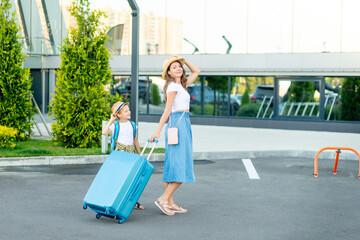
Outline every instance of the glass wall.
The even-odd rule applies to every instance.
[[[63,15],[61,9],[61,3],[57,0],[12,0],[11,3],[16,14],[16,16],[20,26],[21,41],[23,42],[23,48],[25,53],[32,54],[59,55],[59,46],[66,35],[66,28]]]
[[[162,0],[136,0],[140,10],[140,55],[165,54],[214,54],[275,53],[342,52],[360,52],[360,29],[357,25],[359,17],[356,11],[360,6],[360,2],[356,0],[242,0],[235,1],[231,0],[218,1],[214,0],[184,0],[180,3],[176,1]],[[67,10],[73,0],[11,0],[21,26],[21,33],[25,51],[29,53],[59,54],[58,48],[65,36],[69,27],[76,27],[76,21]],[[131,55],[131,10],[126,0],[90,0],[92,9],[104,10],[108,17],[102,19],[102,23],[108,28],[112,43],[117,48],[112,54]],[[121,30],[114,34],[109,30],[121,25]]]
[[[136,0],[141,11],[140,22],[140,54],[176,54],[209,53],[222,54],[231,53],[235,54],[252,53],[285,53],[320,52],[359,52],[360,30],[356,24],[359,18],[355,11],[360,8],[360,2],[355,0],[268,0],[225,0],[221,1],[213,0],[184,0],[180,3],[176,1],[162,0]],[[97,1],[92,0],[94,8],[102,9],[108,13],[109,17],[103,21],[110,27],[124,23],[123,48],[120,54],[129,55],[130,32],[130,10],[126,1],[110,0]]]
[[[290,120],[294,119],[308,121],[306,120],[344,121],[353,120],[358,121],[356,117],[352,119],[344,115],[343,111],[347,112],[352,107],[356,108],[356,104],[348,101],[357,101],[348,97],[352,94],[357,94],[349,88],[348,94],[342,87],[346,79],[337,77],[283,77],[261,76],[200,76],[187,90],[190,96],[190,113],[194,116],[219,117],[249,118],[260,119],[272,119],[277,118]],[[164,80],[158,76],[139,76],[139,114],[150,114],[161,115],[165,107]],[[130,76],[114,76],[113,84],[109,88],[112,94],[119,94],[123,99],[123,101],[130,102],[131,90],[131,80]],[[346,98],[342,98],[342,94],[346,94]],[[351,79],[351,82],[360,81]]]
[[[219,1],[215,0],[184,0],[180,2],[165,0],[137,0],[140,10],[140,55],[165,54],[218,54],[336,52],[360,52],[360,29],[357,24],[359,16],[355,12],[360,6],[360,1],[352,0],[240,0],[236,1],[228,0]],[[326,120],[333,121],[359,119],[351,116],[352,107],[357,105],[349,91],[357,91],[358,87],[343,87],[346,78],[336,77],[325,77],[323,100],[318,89],[319,81],[310,82],[290,79],[281,79],[276,90],[274,77],[238,76],[201,76],[188,90],[191,97],[190,110],[193,115],[220,117],[259,118],[290,117],[322,117]],[[76,21],[67,10],[73,0],[10,0],[20,25],[21,39],[24,44],[24,52],[32,54],[59,55],[59,47],[69,27],[76,27]],[[131,55],[131,10],[127,1],[111,0],[94,1],[90,0],[92,9],[103,10],[109,16],[101,20],[107,28],[110,41],[107,45],[112,54]],[[164,80],[157,76],[141,76],[139,80],[139,109],[141,114],[161,114],[165,106]],[[130,93],[130,76],[114,76],[114,83],[111,88],[113,93],[118,93],[125,101],[129,101]],[[40,75],[33,71],[35,88],[40,89],[40,81],[46,88],[47,79],[51,79],[45,74]],[[41,93],[44,105],[48,96]],[[278,109],[274,108],[274,102],[278,101]],[[353,82],[360,81],[353,78]]]

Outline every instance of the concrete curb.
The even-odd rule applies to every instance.
[[[104,162],[108,155],[82,155],[78,156],[50,156],[5,158],[0,158],[0,167],[21,166],[47,166],[60,165],[83,164],[100,164]],[[219,160],[248,158],[269,157],[277,157],[314,158],[317,152],[318,151],[290,150],[276,150],[272,151],[245,151],[223,152],[194,152],[194,160]],[[335,151],[326,151],[319,154],[319,159],[335,159]],[[355,154],[351,152],[352,153],[341,153],[339,160],[359,160]],[[151,157],[150,162],[164,161],[165,155],[164,153],[154,153]],[[147,157],[146,153],[143,157]]]

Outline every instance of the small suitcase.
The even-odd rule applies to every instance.
[[[83,206],[84,210],[88,207],[97,213],[96,218],[98,219],[102,216],[113,218],[119,220],[118,222],[122,223],[127,219],[144,189],[154,169],[153,165],[148,161],[156,145],[154,144],[149,154],[147,160],[142,156],[149,142],[149,140],[144,147],[141,155],[119,151],[113,151],[104,162],[94,179],[84,199]]]

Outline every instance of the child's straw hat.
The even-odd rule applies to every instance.
[[[119,101],[117,102],[113,105],[111,110],[113,114],[115,114],[121,110],[124,106],[128,105],[128,103],[123,102]]]

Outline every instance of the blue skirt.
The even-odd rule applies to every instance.
[[[188,183],[196,181],[194,174],[193,163],[193,153],[192,136],[191,125],[189,117],[189,112],[176,112],[171,114],[171,126],[175,127],[179,120],[182,114],[184,114],[179,123],[177,127],[178,129],[178,135],[179,143],[176,145],[167,145],[168,137],[167,131],[170,125],[168,123],[165,130],[165,156],[163,176],[163,182],[175,182]]]

